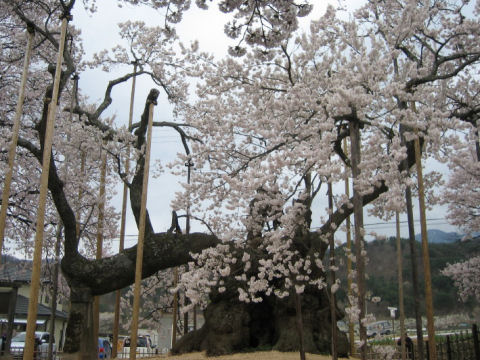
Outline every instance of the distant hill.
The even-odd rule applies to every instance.
[[[438,230],[433,230],[433,234],[429,241],[430,260],[434,299],[434,306],[436,314],[450,314],[453,308],[457,311],[470,311],[476,304],[472,301],[465,303],[459,301],[455,288],[451,279],[442,275],[440,271],[449,263],[453,263],[465,260],[472,256],[480,254],[480,238],[461,241],[462,236],[457,234],[457,236],[450,235],[450,241],[442,240],[449,237],[435,237],[435,234],[449,234]],[[382,240],[374,240],[365,244],[368,260],[366,268],[367,276],[367,291],[373,296],[378,296],[383,300],[379,303],[368,303],[368,311],[375,313],[380,317],[388,315],[387,307],[392,306],[397,307],[398,301],[397,268],[396,242],[394,238]],[[412,286],[410,248],[408,240],[402,239],[404,289],[405,295],[405,309],[408,316],[413,316],[413,306],[414,300]],[[342,283],[342,289],[339,293],[339,299],[345,300],[344,290],[346,282],[346,262],[343,245],[337,249],[336,255],[339,266],[338,276]],[[421,248],[421,243],[416,241],[416,260],[419,272],[420,293],[422,308],[424,305],[424,294],[423,267]]]
[[[427,234],[429,243],[452,243],[462,239],[464,236],[463,234],[459,234],[455,232],[447,232],[449,233],[436,229],[431,229],[427,231]],[[416,234],[415,237],[417,241],[421,241],[421,234]]]

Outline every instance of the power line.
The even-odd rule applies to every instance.
[[[397,223],[394,221],[387,221],[383,222],[373,223],[368,224],[364,224],[365,228],[366,226],[385,225],[394,225]],[[433,221],[446,220],[443,218],[430,218],[432,219],[427,219],[427,221]],[[403,220],[405,221],[400,221],[401,225],[403,223],[408,223],[408,220]],[[421,219],[417,219],[413,221],[415,222],[419,222],[420,220]],[[448,224],[448,222],[444,222],[444,224]]]

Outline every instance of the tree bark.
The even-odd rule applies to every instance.
[[[64,347],[64,354],[62,359],[67,360],[89,360],[97,358],[97,348],[94,336],[93,313],[93,296],[90,287],[70,286],[70,309],[66,333],[66,339]]]
[[[297,293],[294,289],[295,307],[296,321],[298,336],[298,344],[299,348],[300,360],[304,360],[306,359],[305,354],[304,339],[303,320],[301,301],[301,294]]]
[[[297,307],[295,295],[284,299],[279,299],[273,296],[263,298],[263,302],[247,304],[238,300],[238,295],[227,291],[227,295],[213,295],[209,304],[204,312],[205,324],[198,330],[192,331],[180,338],[171,351],[175,354],[186,353],[196,351],[206,351],[207,356],[216,356],[228,354],[248,349],[287,351],[300,351],[300,338],[297,328],[298,324]],[[331,349],[331,320],[328,296],[325,290],[320,290],[307,287],[300,298],[301,305],[304,351],[310,353],[329,353]],[[347,356],[349,348],[347,336],[339,331],[338,340],[338,352],[340,356]]]

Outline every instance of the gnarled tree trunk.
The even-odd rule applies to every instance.
[[[300,345],[296,321],[295,300],[291,297],[282,300],[273,296],[263,298],[262,303],[253,303],[247,304],[239,301],[235,294],[230,293],[228,297],[222,296],[214,297],[204,312],[205,324],[198,330],[188,333],[178,340],[171,352],[179,354],[195,351],[206,351],[208,356],[215,356],[228,354],[249,349],[253,350],[258,349],[264,350],[269,349],[281,351],[298,351]],[[305,351],[309,353],[331,353],[331,318],[328,298],[325,290],[321,290],[309,288],[301,297],[304,344]],[[345,333],[338,332],[338,353],[342,356],[347,356],[348,350],[348,340]]]
[[[65,344],[63,349],[64,353],[61,359],[70,360],[87,360],[97,358],[97,343],[94,337],[93,310],[93,296],[90,288],[86,287],[79,287],[71,286],[70,309],[67,327]]]

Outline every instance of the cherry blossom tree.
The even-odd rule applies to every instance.
[[[151,28],[139,21],[120,24],[126,45],[99,54],[91,61],[83,63],[79,31],[71,26],[62,75],[60,104],[49,176],[50,199],[47,218],[53,235],[57,211],[65,230],[62,269],[70,287],[72,303],[65,352],[93,354],[90,324],[92,297],[131,285],[134,278],[136,247],[100,260],[92,260],[84,240],[95,230],[100,145],[110,153],[110,176],[129,185],[131,208],[138,223],[144,161],[143,157],[148,105],[160,95],[158,90],[151,91],[141,119],[128,128],[120,127],[103,115],[112,102],[113,89],[135,76],[148,76],[173,104],[179,121],[154,124],[175,128],[186,149],[176,173],[185,171],[185,162],[196,167],[191,181],[173,203],[174,211],[189,211],[208,225],[214,234],[155,233],[147,215],[143,277],[149,277],[160,270],[191,262],[183,278],[193,306],[207,292],[212,304],[206,309],[207,325],[184,339],[183,351],[203,346],[215,353],[229,352],[250,345],[251,337],[259,344],[271,344],[272,340],[259,335],[272,333],[261,316],[278,314],[280,329],[290,326],[291,295],[302,295],[302,305],[313,304],[307,317],[305,340],[314,352],[329,346],[329,334],[319,327],[315,312],[326,305],[323,257],[329,238],[352,212],[352,200],[337,195],[333,212],[326,213],[317,232],[311,228],[314,204],[327,180],[334,182],[351,175],[352,159],[341,150],[342,139],[352,136],[352,128],[359,129],[361,155],[354,183],[363,205],[382,200],[383,208],[396,209],[402,206],[402,193],[407,183],[406,170],[414,164],[412,141],[418,135],[425,147],[424,155],[453,154],[459,137],[451,136],[451,132],[468,130],[478,113],[475,82],[466,96],[465,78],[478,69],[478,5],[468,17],[464,14],[468,1],[370,1],[350,20],[342,20],[331,6],[323,17],[311,23],[310,32],[291,37],[298,25],[297,18],[311,11],[308,2],[290,0],[248,1],[219,1],[220,9],[234,19],[225,26],[227,35],[238,40],[229,57],[214,63],[210,57],[178,44],[173,26],[190,7],[190,1],[124,0],[115,3],[166,8],[166,22],[160,27]],[[58,47],[58,17],[75,6],[75,1],[38,0],[27,2],[8,0],[1,3],[3,45],[1,105],[3,141],[7,142],[23,43],[22,30],[27,22],[33,24],[37,33],[34,59],[25,108],[25,119],[20,138],[15,191],[11,198],[9,237],[13,242],[30,238],[35,215],[34,206],[52,75],[47,70]],[[134,61],[140,66],[137,73],[128,72],[110,81],[100,104],[87,104],[81,94],[74,96],[74,107],[70,106],[73,86],[70,77],[87,66],[125,66]],[[197,102],[188,101],[186,76],[198,77]],[[227,318],[238,332],[226,334],[222,341],[214,337],[217,328],[224,326]],[[299,346],[286,331],[279,330],[279,348]],[[124,165],[128,146],[133,147],[131,173],[125,173]],[[115,216],[112,208],[105,229],[116,234]],[[95,11],[95,1],[84,1],[84,5]],[[322,333],[323,344],[314,341],[314,334]],[[360,243],[357,262],[364,256]],[[206,7],[206,1],[196,1],[197,6]],[[400,126],[406,142],[400,141]],[[364,321],[360,304],[360,325]]]
[[[241,60],[226,59],[220,62],[201,65],[203,81],[196,90],[200,100],[184,112],[193,125],[192,135],[202,139],[202,143],[194,143],[191,158],[199,170],[193,185],[186,187],[186,195],[194,197],[192,210],[206,215],[221,238],[231,238],[240,249],[254,248],[263,250],[258,266],[252,266],[251,255],[242,250],[237,256],[227,245],[219,245],[216,253],[209,250],[197,259],[201,275],[186,274],[186,282],[199,278],[206,280],[194,283],[193,288],[216,286],[213,303],[224,301],[216,292],[236,292],[240,300],[247,303],[258,302],[273,294],[284,295],[283,288],[298,286],[290,277],[306,279],[295,255],[300,253],[295,243],[310,230],[312,196],[325,175],[341,180],[344,163],[350,167],[352,159],[345,155],[340,146],[343,137],[350,136],[352,124],[360,123],[362,143],[361,174],[353,180],[365,204],[376,199],[383,204],[375,208],[383,213],[403,209],[405,187],[412,184],[406,173],[413,163],[410,141],[419,136],[425,147],[424,156],[442,157],[448,150],[449,157],[458,139],[455,133],[470,128],[470,116],[477,116],[476,96],[470,96],[470,103],[455,101],[455,94],[462,92],[461,77],[478,67],[479,53],[474,39],[479,30],[476,12],[467,18],[464,2],[437,1],[429,6],[417,1],[379,3],[372,1],[357,12],[355,21],[341,21],[330,7],[325,16],[311,25],[311,33],[302,35],[295,41],[284,41],[278,49],[248,51]],[[320,239],[336,229],[351,211],[351,200],[337,197],[337,208],[331,221],[325,221],[319,231]],[[239,260],[248,276],[238,277],[230,290],[224,279],[239,271]],[[202,339],[192,337],[185,348],[202,348]],[[251,216],[251,199],[257,199],[261,216]],[[300,258],[312,265],[315,259],[302,254]],[[185,196],[177,202],[177,208],[184,208]],[[308,244],[302,244],[308,249],[315,249],[315,240]],[[248,236],[253,233],[257,239],[253,244]],[[360,303],[360,325],[364,324]],[[356,260],[364,254],[360,250]]]
[[[478,281],[478,278],[480,270],[480,256],[475,256],[464,262],[449,264],[446,268],[442,270],[442,274],[451,278],[458,289],[459,295],[462,300],[465,301],[472,295],[478,302],[480,299],[480,289]]]
[[[190,2],[162,1],[117,1],[119,5],[126,3],[168,9],[164,29],[147,29],[141,22],[122,24],[130,52],[143,68],[137,73],[128,73],[109,82],[103,101],[95,105],[85,103],[81,94],[72,94],[71,76],[85,68],[82,62],[83,51],[78,37],[79,31],[70,25],[60,84],[60,108],[65,110],[59,114],[55,132],[53,159],[49,173],[50,200],[47,211],[47,229],[52,235],[58,222],[56,215],[57,210],[64,228],[64,234],[62,270],[67,279],[71,292],[71,308],[65,348],[66,353],[95,354],[89,326],[91,296],[122,288],[132,283],[134,271],[135,247],[126,250],[118,255],[100,260],[92,260],[85,241],[95,230],[99,160],[96,156],[102,147],[109,152],[112,174],[117,173],[117,180],[126,181],[130,187],[132,211],[138,221],[140,192],[143,168],[143,149],[146,115],[130,129],[117,128],[112,119],[105,119],[102,115],[112,101],[112,88],[136,76],[148,75],[161,88],[172,102],[181,102],[185,95],[181,75],[182,61],[188,60],[180,50],[177,57],[171,49],[175,34],[171,24],[180,21],[182,12],[188,9]],[[34,206],[37,190],[45,124],[50,98],[53,67],[58,41],[59,17],[68,16],[76,1],[51,0],[26,2],[10,0],[1,3],[2,60],[2,96],[1,101],[3,142],[8,140],[18,72],[22,58],[23,30],[26,24],[32,25],[36,31],[35,52],[25,107],[25,118],[20,136],[15,183],[16,188],[10,202],[8,236],[13,247],[30,238],[35,217]],[[225,2],[218,3],[224,13],[233,13],[236,19],[228,26],[229,36],[241,39],[231,53],[241,54],[243,42],[271,47],[280,39],[286,38],[297,26],[297,17],[306,15],[311,7],[306,3],[291,1],[270,1],[260,5]],[[148,219],[146,243],[149,255],[145,257],[143,276],[147,277],[161,269],[183,264],[190,258],[188,254],[217,243],[216,237],[202,234],[154,234],[152,226]],[[126,62],[126,50],[116,47],[112,56],[102,52],[95,60],[102,61],[106,66]],[[131,174],[124,173],[123,166],[127,145],[137,149],[132,156],[137,165]],[[111,221],[103,227],[112,234],[116,233],[115,214],[107,208],[105,217]],[[155,125],[175,127],[185,141],[180,123],[163,123]],[[84,5],[94,11],[95,1],[83,1]],[[159,91],[152,91],[147,101],[155,101]],[[198,1],[197,6],[206,7],[204,2]],[[116,181],[110,182],[110,194]],[[73,96],[74,106],[68,100]],[[76,115],[69,118],[71,111]]]

